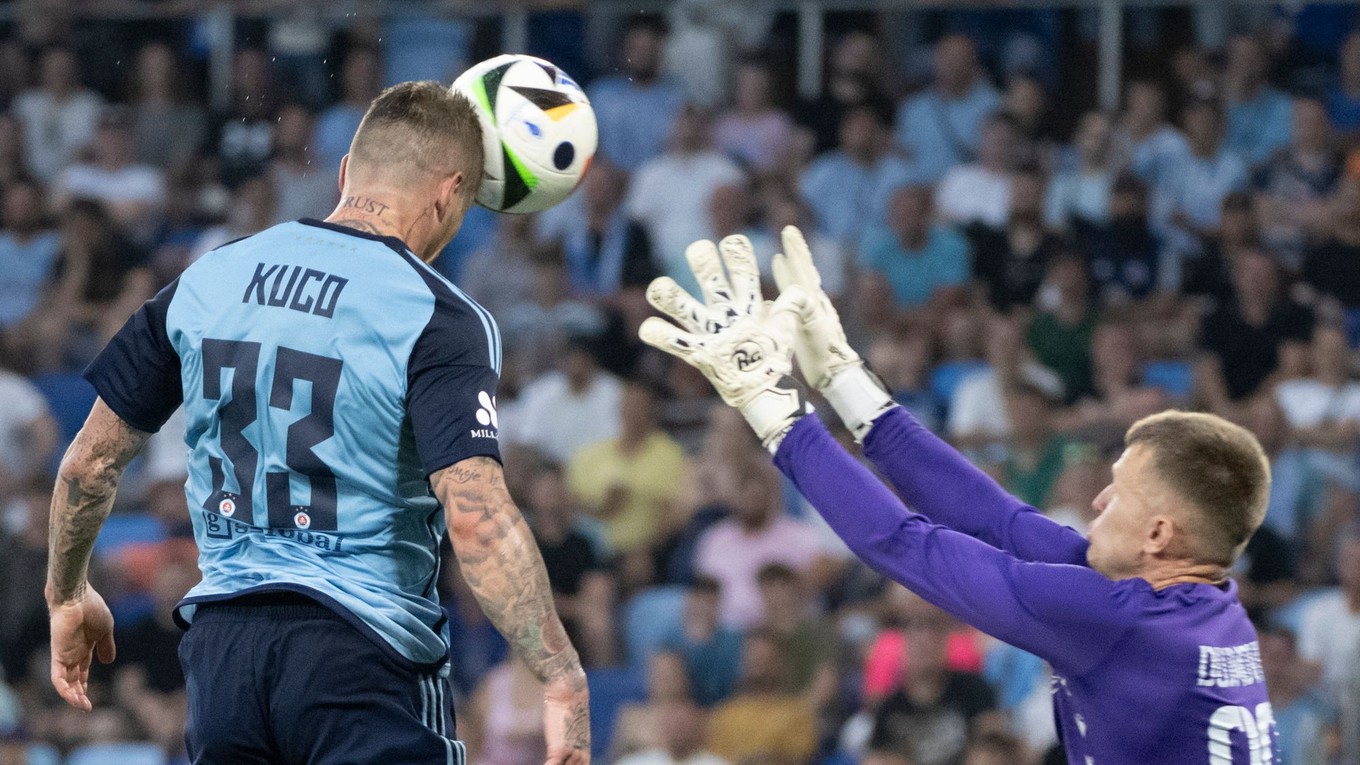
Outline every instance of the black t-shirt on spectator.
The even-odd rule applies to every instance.
[[[1013,251],[1008,231],[979,224],[967,226],[964,231],[973,246],[973,277],[986,286],[989,301],[993,308],[1004,311],[1014,306],[1030,304],[1043,280],[1048,261],[1059,251],[1061,240],[1050,234],[1045,233],[1033,253],[1019,255]]]
[[[604,564],[598,557],[592,544],[587,538],[572,530],[565,538],[556,543],[548,543],[539,538],[538,542],[553,591],[562,595],[573,596],[579,593],[582,581],[587,573],[604,569]]]
[[[1236,401],[1250,395],[1276,370],[1279,346],[1286,341],[1307,341],[1311,335],[1314,318],[1311,309],[1284,297],[1277,303],[1265,324],[1259,327],[1247,323],[1242,317],[1235,302],[1221,303],[1204,321],[1201,332],[1200,346],[1219,358],[1229,394]]]
[[[1088,262],[1097,297],[1106,302],[1120,295],[1135,299],[1144,298],[1157,288],[1160,244],[1143,219],[1114,220],[1106,225],[1079,223],[1075,225],[1077,240]]]
[[[1328,239],[1305,253],[1302,271],[1302,279],[1321,293],[1336,298],[1349,308],[1360,307],[1360,244],[1348,244],[1335,239]]]
[[[916,703],[900,690],[884,700],[876,715],[870,744],[871,748],[905,753],[918,765],[957,765],[962,762],[967,743],[970,723],[978,715],[996,708],[996,693],[981,677],[970,673],[947,672],[943,692],[935,705],[923,705]]]
[[[1182,280],[1182,293],[1186,295],[1207,297],[1212,298],[1220,304],[1227,304],[1233,300],[1233,289],[1230,268],[1224,254],[1222,243],[1216,240],[1211,240],[1205,244],[1203,255],[1185,262]]]

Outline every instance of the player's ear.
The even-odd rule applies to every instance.
[[[1143,543],[1144,552],[1154,555],[1162,554],[1169,548],[1176,533],[1176,526],[1171,517],[1163,514],[1158,514],[1151,517],[1146,528]]]
[[[342,158],[339,169],[338,182],[341,194],[343,194],[347,175],[347,167],[350,154],[346,153]]]
[[[455,212],[458,208],[458,196],[462,187],[464,175],[461,171],[457,171],[443,179],[440,183],[436,200],[437,212],[441,220]]]

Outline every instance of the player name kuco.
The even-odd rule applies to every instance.
[[[259,262],[245,290],[242,302],[274,307],[281,307],[326,318],[332,317],[340,295],[349,280],[314,269],[282,264],[267,265]]]

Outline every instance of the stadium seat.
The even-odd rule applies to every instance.
[[[682,628],[684,588],[677,586],[663,586],[644,590],[633,597],[624,607],[622,613],[625,637],[625,646],[630,667],[636,671],[645,674],[647,660],[667,638]]]
[[[166,765],[167,759],[160,747],[150,743],[111,743],[87,745],[76,750],[67,758],[65,765],[154,765]]]
[[[1351,348],[1360,348],[1360,307],[1347,309],[1344,315],[1344,321],[1348,344]]]
[[[932,372],[930,382],[931,391],[943,406],[947,407],[952,398],[955,391],[962,380],[973,373],[987,369],[988,365],[984,362],[979,360],[948,361],[940,364]]]
[[[1177,398],[1187,398],[1191,393],[1193,385],[1193,372],[1190,362],[1163,360],[1144,363],[1143,378],[1146,384],[1162,389],[1170,395]]]
[[[45,743],[33,743],[27,748],[25,765],[61,765],[62,760],[60,752],[55,746]]]
[[[63,442],[69,442],[76,434],[84,422],[96,398],[96,393],[91,385],[80,375],[72,373],[51,373],[35,376],[31,380],[45,398],[51,413],[58,423],[60,436]]]
[[[116,555],[129,546],[159,543],[165,539],[166,535],[163,523],[157,518],[148,514],[135,514],[115,513],[110,515],[101,529],[94,548],[95,555],[101,557]]]
[[[592,760],[605,763],[612,739],[612,734],[619,710],[624,704],[646,700],[645,676],[631,668],[606,668],[587,671],[590,694],[589,706],[591,715]]]

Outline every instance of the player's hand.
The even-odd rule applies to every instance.
[[[706,302],[700,303],[667,276],[655,279],[646,293],[652,305],[675,320],[681,327],[657,317],[647,318],[638,332],[643,341],[691,364],[709,379],[725,402],[741,411],[768,449],[773,450],[799,417],[810,411],[800,386],[791,378],[793,345],[805,296],[799,286],[791,285],[771,304],[761,298],[759,273],[749,240],[741,235],[724,238],[717,249],[710,240],[693,243],[685,255],[701,287]]]
[[[544,724],[547,757],[545,765],[589,765],[591,756],[589,708],[589,695],[584,673],[578,676],[551,683],[545,687]]]
[[[862,364],[861,358],[848,342],[837,311],[821,285],[821,279],[802,233],[795,226],[785,226],[781,233],[783,252],[775,255],[772,264],[775,281],[781,292],[797,285],[806,295],[795,345],[796,360],[809,384],[818,391],[823,390],[838,373]]]
[[[857,440],[862,442],[875,420],[895,405],[880,378],[869,371],[856,351],[850,346],[835,307],[822,289],[821,280],[804,237],[796,227],[786,226],[781,233],[784,252],[774,256],[773,269],[776,282],[782,293],[798,287],[805,294],[795,349],[797,362],[809,384],[824,395]]]
[[[101,663],[109,664],[115,659],[114,619],[104,600],[92,587],[86,586],[83,595],[78,599],[63,603],[49,605],[50,618],[51,680],[59,695],[71,706],[89,712],[93,707],[87,695],[89,672],[93,657],[96,653]]]

